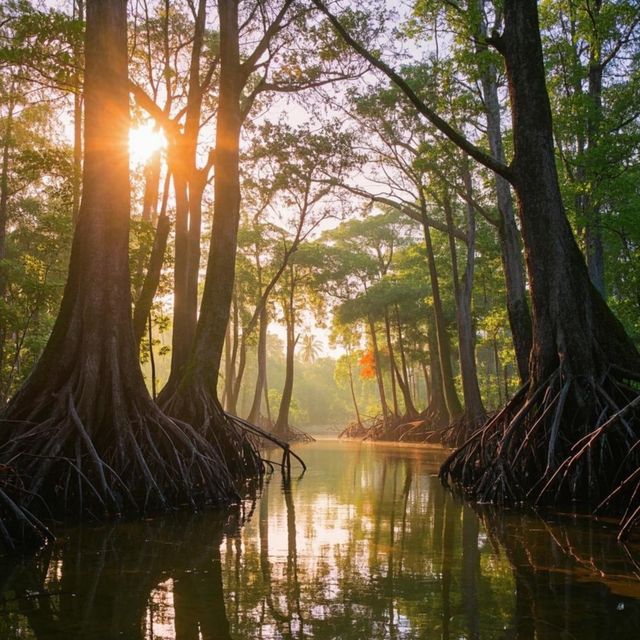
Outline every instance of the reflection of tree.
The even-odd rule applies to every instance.
[[[613,531],[603,531],[601,523],[593,522],[578,523],[559,517],[556,522],[535,521],[530,515],[501,514],[489,509],[481,511],[484,524],[512,564],[516,587],[516,605],[508,638],[520,640],[551,640],[557,638],[614,638],[618,640],[636,638],[640,624],[640,588],[637,563],[629,550],[617,542]]]
[[[469,636],[469,640],[478,640],[480,636],[478,610],[478,579],[480,575],[480,555],[478,547],[479,531],[480,531],[478,518],[470,507],[466,506],[463,509],[462,538],[462,562],[461,585],[463,605],[467,621]]]
[[[203,516],[166,518],[156,521],[115,525],[97,529],[83,529],[72,531],[63,547],[55,547],[35,563],[28,563],[14,573],[4,592],[14,594],[13,606],[21,618],[5,637],[23,637],[29,632],[39,639],[63,638],[68,639],[152,638],[153,604],[149,597],[160,584],[172,585],[173,611],[168,611],[164,621],[175,622],[175,640],[224,640],[230,638],[223,597],[220,550],[224,522],[221,517],[210,513]]]

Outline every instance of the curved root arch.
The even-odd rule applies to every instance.
[[[169,418],[150,400],[142,396],[117,403],[111,395],[112,390],[93,398],[95,409],[90,411],[70,386],[32,413],[35,419],[11,421],[6,416],[2,424],[5,436],[0,452],[4,473],[0,475],[0,539],[9,551],[22,546],[34,547],[52,537],[38,518],[110,518],[125,514],[140,514],[191,505],[230,503],[238,500],[234,482],[221,451],[187,424]],[[109,396],[109,409],[104,410],[105,396]],[[37,416],[49,416],[38,421]]]
[[[477,431],[445,461],[440,472],[443,482],[456,484],[472,499],[482,502],[517,505],[523,503],[551,505],[576,501],[595,513],[604,512],[621,515],[621,537],[625,537],[640,517],[640,375],[612,366],[597,380],[565,375],[560,368],[544,383],[534,389],[523,386],[508,404]]]

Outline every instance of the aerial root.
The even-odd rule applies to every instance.
[[[266,431],[256,425],[252,424],[245,420],[236,416],[226,413],[227,419],[238,428],[250,434],[253,438],[258,437],[283,450],[283,456],[281,465],[284,474],[290,476],[291,468],[291,455],[298,461],[302,468],[304,473],[307,469],[305,464],[301,457],[291,450],[289,443],[281,439],[272,433]]]
[[[621,518],[620,538],[625,538],[640,518],[640,391],[625,381],[638,379],[627,372],[622,373],[611,367],[596,381],[566,375],[559,369],[533,391],[524,386],[506,405],[447,458],[440,471],[441,479],[458,487],[471,499],[486,503],[551,505],[578,501],[592,512],[615,514]]]
[[[220,451],[190,427],[166,417],[151,401],[142,400],[123,413],[124,402],[107,417],[86,414],[87,409],[82,410],[69,389],[59,393],[53,404],[43,409],[38,415],[48,415],[44,421],[31,423],[13,421],[4,423],[7,435],[0,451],[0,545],[11,551],[21,546],[37,547],[52,537],[39,518],[111,518],[126,514],[139,514],[176,508],[187,504],[194,508],[203,504],[237,502],[238,497],[233,480]]]

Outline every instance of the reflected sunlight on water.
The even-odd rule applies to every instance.
[[[58,544],[32,561],[5,563],[0,574],[0,638],[127,638],[145,640],[242,640],[251,638],[388,639],[440,638],[449,640],[486,638],[531,640],[559,638],[637,638],[640,625],[640,578],[633,551],[616,544],[614,530],[602,523],[556,515],[546,521],[530,515],[498,513],[464,506],[443,490],[435,474],[443,452],[425,448],[322,441],[301,449],[309,468],[307,475],[285,487],[277,474],[268,481],[260,498],[232,515],[211,511],[193,516],[185,513],[147,521],[71,529]]]

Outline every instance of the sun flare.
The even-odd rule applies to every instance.
[[[129,145],[130,161],[132,165],[143,165],[150,159],[154,152],[164,148],[166,145],[166,140],[163,132],[155,127],[151,123],[147,123],[129,130]]]

